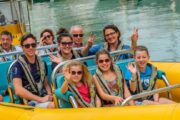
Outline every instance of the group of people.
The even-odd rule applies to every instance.
[[[47,53],[56,52],[56,54],[51,54],[50,59],[52,62],[52,69],[58,64],[63,61],[69,60],[73,60],[72,61],[65,65],[62,71],[64,74],[64,81],[62,85],[58,90],[60,93],[65,94],[69,91],[72,92],[78,103],[79,107],[93,107],[108,106],[117,105],[121,103],[126,98],[134,94],[140,93],[144,91],[152,90],[156,88],[157,71],[155,67],[148,63],[149,58],[149,54],[147,48],[143,46],[137,46],[138,34],[138,29],[134,29],[131,38],[131,46],[123,44],[120,38],[121,34],[117,26],[113,25],[108,25],[104,27],[103,32],[104,40],[103,44],[92,45],[94,44],[95,35],[91,34],[87,41],[87,45],[83,45],[83,37],[84,35],[82,26],[76,25],[71,27],[70,32],[64,28],[60,28],[57,34],[57,40],[58,48],[51,48],[46,50],[36,51],[37,46],[38,46],[36,38],[33,34],[27,34],[22,37],[20,42],[21,48],[24,54],[16,57],[17,60],[12,69],[13,85],[14,83],[15,94],[26,100],[27,104],[45,108],[54,108],[54,105],[52,97],[52,92],[48,84],[47,79],[47,67],[45,63],[41,59],[38,55]],[[121,50],[123,49],[131,49],[135,51],[134,58],[136,62],[128,64],[128,70],[124,77],[120,68],[114,64],[114,58],[111,57],[109,53],[111,51]],[[79,61],[71,59],[96,54],[96,58],[97,68],[93,78],[88,70],[86,65]],[[175,103],[172,101],[164,98],[160,98],[157,94],[149,97],[136,100],[137,101],[130,101],[128,105],[143,104],[150,104],[171,103]],[[55,37],[51,29],[44,29],[40,35],[39,46],[50,45],[55,44]],[[4,54],[4,51],[14,51],[12,45],[10,45],[9,50],[6,50],[4,46],[7,46],[7,40],[12,41],[12,35],[6,34],[10,32],[5,31],[5,33],[1,32],[1,43],[0,52]],[[134,56],[128,54],[123,54],[117,57],[116,60],[126,59]],[[83,48],[80,50],[73,50],[79,47]]]

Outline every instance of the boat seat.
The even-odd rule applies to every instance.
[[[12,67],[17,60],[16,60],[12,62],[8,68],[7,75],[8,89],[10,100],[11,103],[21,104],[25,104],[23,103],[21,98],[15,94],[13,82],[12,77],[12,72],[11,74],[12,70],[11,72]]]
[[[13,61],[8,61],[4,62],[1,62],[0,65],[1,66],[0,69],[0,77],[1,75],[0,80],[0,88],[1,94],[4,98],[4,102],[10,102],[10,100],[9,95],[7,95],[5,94],[7,90],[8,86],[8,82],[6,77],[7,73],[7,71],[9,67],[12,62]]]
[[[41,57],[44,62],[46,63],[47,67],[48,75],[47,73],[48,77],[48,80],[49,86],[51,82],[51,78],[52,68],[52,63],[49,57],[49,55],[45,55],[47,56],[43,56]]]
[[[64,81],[64,76],[63,74],[59,74],[59,72],[56,76],[56,84],[58,89],[55,90],[55,94],[59,100],[60,101],[59,103],[61,108],[72,108],[72,106],[69,100],[69,97],[74,95],[69,91],[68,91],[64,94],[63,95],[60,91],[60,89]],[[125,73],[127,64],[129,63],[127,62],[131,62],[135,60],[133,59],[129,59],[131,60],[121,61],[117,62],[117,65],[122,69],[123,73]],[[91,67],[88,67],[89,71],[91,74],[92,75],[94,75],[97,66],[95,66],[96,64]]]

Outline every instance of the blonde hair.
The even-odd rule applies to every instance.
[[[64,69],[68,68],[70,70],[72,66],[80,66],[82,69],[83,74],[82,79],[81,81],[85,84],[89,86],[90,87],[92,83],[92,77],[88,69],[82,62],[75,60],[71,60],[62,68]]]

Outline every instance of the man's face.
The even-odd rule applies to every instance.
[[[71,33],[73,38],[73,40],[75,47],[82,47],[83,41],[83,37],[84,33],[83,35],[83,30],[84,29],[80,28],[76,27],[78,28],[74,28]]]
[[[12,38],[8,35],[2,35],[1,37],[1,41],[2,47],[4,50],[9,51],[12,43]]]

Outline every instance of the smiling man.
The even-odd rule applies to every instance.
[[[22,51],[22,49],[18,46],[13,46],[12,43],[13,38],[11,33],[7,31],[3,31],[0,36],[0,44],[1,42],[0,47],[0,54],[7,53],[15,51]],[[0,61],[2,62],[3,61],[7,61],[16,59],[18,57],[16,55],[12,55],[10,56],[0,57]]]
[[[26,34],[21,38],[21,42],[20,43],[22,47],[23,51],[24,54],[19,56],[18,59],[13,66],[12,71],[12,75],[14,86],[15,91],[16,95],[27,100],[29,105],[45,108],[52,108],[54,107],[54,103],[52,102],[52,98],[50,86],[48,84],[47,79],[47,75],[46,64],[35,54],[36,50],[37,42],[35,37],[31,34]]]

